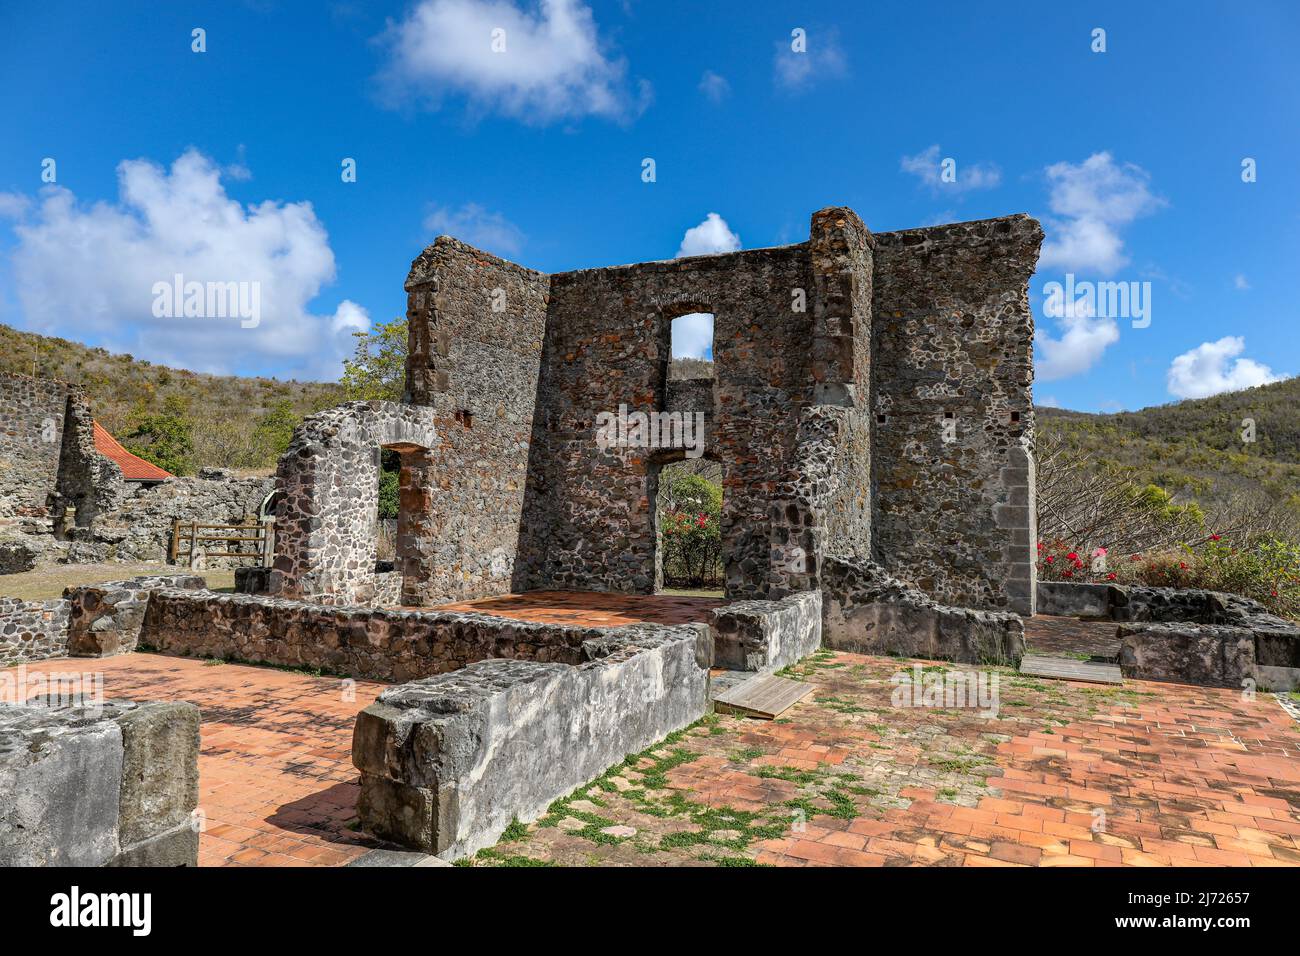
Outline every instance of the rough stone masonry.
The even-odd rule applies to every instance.
[[[375,593],[372,487],[380,446],[402,455],[398,550],[404,605],[427,606],[536,588],[650,593],[659,579],[655,503],[659,470],[685,450],[597,442],[596,421],[603,412],[703,413],[707,422],[705,456],[720,463],[725,488],[721,531],[729,600],[776,599],[821,588],[827,558],[874,563],[944,605],[1032,614],[1034,603],[1033,322],[1026,289],[1043,235],[1037,221],[1023,215],[873,235],[850,208],[831,207],[813,214],[809,240],[795,245],[554,274],[535,273],[443,235],[415,259],[407,279],[409,344],[404,402],[348,405],[308,420],[280,467],[281,502],[273,594],[334,604],[370,601]],[[668,386],[672,321],[694,311],[714,315],[713,378]]]

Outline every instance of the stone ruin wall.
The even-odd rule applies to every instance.
[[[667,381],[672,319],[691,311],[714,314],[714,374],[706,435],[706,454],[721,464],[724,490],[722,525],[729,597],[765,597],[770,568],[769,503],[788,494],[796,476],[795,441],[798,408],[810,398],[806,316],[791,310],[792,290],[810,287],[803,247],[795,246],[554,274],[540,399],[546,414],[535,431],[530,485],[541,492],[528,529],[528,586],[646,593],[656,584],[654,506],[658,465],[682,453],[634,447],[597,447],[597,414],[670,409]],[[676,384],[674,390],[691,390],[697,403],[708,390]]]
[[[484,253],[448,237],[441,237],[415,260],[407,280],[409,339],[406,401],[431,408],[437,441],[420,474],[412,474],[411,487],[402,489],[402,511],[421,512],[413,546],[420,552],[423,570],[416,580],[407,574],[408,604],[427,605],[503,594],[524,588],[528,575],[518,560],[520,540],[545,518],[529,503],[526,507],[550,277]]]
[[[377,515],[381,448],[397,450],[401,458],[400,493],[405,500],[414,482],[412,471],[423,469],[427,451],[436,441],[430,410],[421,406],[375,401],[346,403],[311,416],[298,427],[278,466],[276,487],[281,493],[276,507],[275,558],[269,577],[269,591],[277,596],[343,605],[372,603],[376,598]],[[424,580],[430,570],[421,563],[414,510],[403,506],[399,515],[397,548],[406,581]]]
[[[1035,265],[1042,230],[1026,216],[873,235],[851,210],[831,207],[814,214],[809,242],[791,246],[547,275],[526,270],[443,236],[416,260],[407,283],[411,334],[407,400],[433,407],[441,439],[428,464],[428,517],[420,536],[430,553],[421,604],[547,587],[647,593],[656,586],[654,508],[658,468],[682,452],[596,446],[596,417],[600,412],[702,409],[708,416],[706,455],[721,463],[724,489],[723,529],[729,599],[776,598],[817,587],[824,555],[877,560],[946,604],[1029,611],[1033,596],[1032,407],[1032,319],[1025,285]],[[667,383],[672,318],[694,310],[714,314],[714,379]],[[947,414],[956,422],[955,441],[943,441]]]
[[[77,394],[77,390],[63,382],[0,372],[0,530],[6,524],[14,524],[23,518],[43,520],[48,516],[48,496],[55,491],[63,438],[64,422],[70,398]]]
[[[1035,521],[1033,496],[1033,321],[1026,284],[1035,267],[1043,232],[1035,219],[1022,215],[877,235],[874,304],[874,554],[885,567],[945,604],[1033,613]],[[955,440],[943,441],[944,421],[954,422]]]

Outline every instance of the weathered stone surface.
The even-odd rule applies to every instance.
[[[748,601],[734,602],[713,611],[714,663],[717,667],[740,670],[769,671],[790,665],[816,652],[822,645],[822,594],[814,591],[789,596],[779,601]]]
[[[494,843],[514,816],[525,822],[541,816],[552,801],[600,774],[610,766],[701,717],[707,710],[711,637],[705,625],[666,627],[642,625],[616,629],[583,646],[588,661],[578,666],[519,661],[482,661],[451,674],[419,680],[387,691],[359,716],[354,736],[353,761],[363,775],[359,810],[362,827],[374,834],[452,860]]]
[[[311,416],[299,426],[277,469],[277,489],[280,493],[276,511],[275,558],[270,575],[269,592],[280,597],[314,600],[324,604],[349,605],[374,601],[378,519],[377,508],[381,447],[399,452],[408,499],[413,481],[410,475],[436,440],[433,413],[424,407],[377,401],[348,403]],[[399,516],[398,551],[412,582],[427,573],[410,530]],[[401,513],[409,524],[419,509],[403,506]]]
[[[0,574],[8,574],[19,573],[30,570],[36,566],[41,550],[35,544],[28,540],[19,538],[0,540]]]
[[[1246,628],[1214,625],[1159,623],[1120,624],[1119,633],[1122,641],[1119,658],[1120,669],[1125,677],[1147,680],[1167,681],[1215,686],[1242,687],[1245,679],[1255,680],[1255,646],[1253,633]]]
[[[1037,586],[1037,613],[1049,615],[1088,618],[1096,617],[1111,618],[1111,612],[1120,596],[1118,586],[1097,583],[1050,581],[1038,581]]]
[[[452,671],[485,658],[504,658],[578,664],[586,660],[587,647],[627,630],[541,624],[468,613],[331,606],[259,596],[215,594],[210,592],[165,590],[152,593],[139,639],[162,652],[322,668],[333,673],[378,680],[407,681]]]
[[[191,815],[198,803],[198,774],[197,757],[200,741],[200,712],[195,705],[184,702],[162,702],[126,711],[118,719],[123,744],[122,781],[119,809],[119,838],[124,847],[150,839],[162,831],[191,826]]]
[[[979,611],[943,606],[869,562],[831,557],[825,561],[823,575],[823,642],[827,647],[859,653],[895,655],[970,663],[1017,665],[1024,652],[1024,628],[1022,618],[1012,613]]]
[[[67,601],[25,601],[16,598],[0,597],[0,667],[28,662],[66,656],[68,635],[69,605]]]
[[[15,705],[0,707],[0,866],[194,865],[197,860],[197,835],[189,824],[197,800],[198,710],[191,704],[112,701],[71,706]]]
[[[179,574],[160,576],[142,576],[127,580],[86,586],[76,586],[65,589],[64,596],[69,606],[67,633],[67,652],[69,656],[103,657],[135,650],[150,593],[158,589],[201,589],[206,587],[206,581],[197,575]]]
[[[873,557],[887,569],[944,604],[1032,613],[1034,597],[1033,325],[1026,281],[1035,269],[1043,233],[1035,219],[1024,215],[875,234],[873,309],[874,336],[873,447],[874,478]]]

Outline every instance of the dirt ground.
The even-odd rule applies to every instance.
[[[105,562],[93,564],[55,564],[40,566],[31,571],[0,576],[0,596],[19,598],[25,600],[49,600],[61,597],[65,587],[128,579],[136,576],[189,573],[185,567],[158,563]],[[212,590],[234,590],[234,570],[199,571]]]

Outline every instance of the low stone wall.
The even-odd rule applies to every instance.
[[[1047,615],[1086,618],[1111,618],[1112,608],[1117,605],[1119,587],[1107,584],[1055,581],[1039,581],[1036,590],[1036,613]]]
[[[204,591],[161,590],[152,593],[141,631],[140,641],[158,650],[176,654],[255,661],[289,666],[312,667],[359,678],[399,682],[445,673],[485,659],[502,658],[576,664],[584,662],[584,644],[611,632],[607,629],[571,627],[509,620],[485,615],[435,611],[409,611],[368,607],[340,607],[261,596],[216,594]]]
[[[891,655],[969,663],[1018,665],[1025,648],[1023,622],[1017,614],[948,607],[937,603],[922,592],[889,575],[873,563],[857,559],[829,557],[822,562],[823,642],[826,647],[864,654]]]
[[[817,651],[822,644],[822,596],[820,592],[802,592],[777,601],[739,601],[713,611],[714,649],[714,667],[751,671],[770,671],[792,664]]]
[[[1121,622],[1120,670],[1128,678],[1236,687],[1249,677],[1262,690],[1288,691],[1300,688],[1300,626],[1271,614],[1263,605],[1240,596],[1200,589],[1141,587],[1069,582],[1039,582],[1038,603],[1040,613],[1108,619]]]
[[[0,667],[66,656],[67,652],[69,604],[64,600],[41,601],[25,601],[16,598],[0,597]]]
[[[63,594],[69,605],[67,633],[67,652],[69,656],[103,657],[135,651],[151,592],[163,588],[196,590],[206,588],[206,580],[200,576],[184,574],[161,576],[143,576],[128,580],[85,586],[69,587]]]
[[[1212,686],[1242,687],[1246,679],[1255,679],[1256,664],[1254,634],[1246,628],[1210,625],[1159,623],[1121,624],[1118,632],[1122,640],[1119,662],[1123,676],[1144,680],[1167,681]]]
[[[525,822],[541,817],[551,802],[596,777],[615,764],[701,717],[707,710],[712,637],[706,625],[692,624],[673,627],[642,625],[606,630],[599,638],[581,645],[586,662],[576,666],[505,660],[484,661],[452,673],[391,688],[357,718],[352,759],[362,774],[358,811],[362,827],[372,834],[452,860],[494,843],[514,817]]]
[[[192,817],[198,801],[199,710],[193,704],[115,702],[59,708],[16,704],[0,707],[0,866],[176,866],[197,864],[198,832]]]

